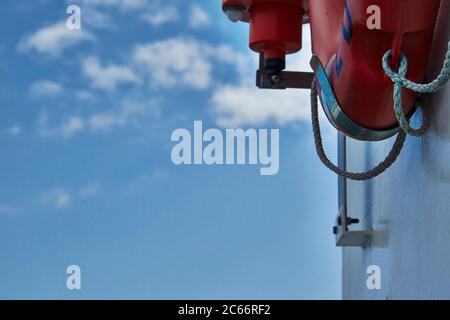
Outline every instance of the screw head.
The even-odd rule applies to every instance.
[[[279,84],[281,80],[280,76],[275,74],[276,75],[272,75],[271,78],[271,82],[274,84]]]

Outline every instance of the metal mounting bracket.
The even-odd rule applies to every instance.
[[[311,65],[315,73],[311,72],[303,72],[281,71],[275,73],[267,71],[264,67],[264,57],[261,53],[260,58],[260,65],[256,75],[256,84],[259,89],[285,89],[289,88],[302,89],[310,89],[312,82],[315,76],[322,90],[322,101],[325,105],[324,109],[329,119],[333,124],[337,120],[342,120],[348,130],[345,132],[352,132],[354,137],[366,137],[368,133],[374,141],[386,134],[392,134],[392,132],[387,133],[373,132],[355,125],[341,110],[327,77],[326,72],[319,60],[317,56],[312,56]],[[339,185],[338,191],[339,195],[339,213],[336,219],[336,224],[333,228],[333,232],[336,238],[336,245],[340,247],[366,247],[371,241],[371,231],[353,231],[348,228],[353,224],[358,224],[360,220],[349,217],[347,213],[347,179],[340,177],[338,181]],[[339,168],[346,170],[347,165],[346,158],[346,136],[342,133],[338,133],[338,148]]]
[[[261,89],[276,89],[280,90],[287,89],[311,89],[311,84],[314,78],[314,73],[312,72],[281,71],[274,74],[269,73],[264,67],[264,55],[260,54],[259,70],[257,70],[256,77],[256,86]]]
[[[370,242],[372,233],[369,231],[354,231],[349,229],[350,225],[360,223],[360,220],[349,217],[347,210],[347,179],[339,176],[338,181],[338,198],[339,212],[336,220],[336,224],[333,228],[333,232],[335,236],[337,246],[342,247],[366,247]],[[343,133],[338,133],[338,157],[339,167],[345,170],[347,169],[346,154],[346,137]]]
[[[281,90],[290,88],[295,89],[310,89],[312,81],[314,77],[314,73],[310,72],[303,72],[283,71],[279,73],[274,75],[270,75],[267,71],[263,69],[258,69],[256,77],[256,84],[258,88],[263,89],[281,89]]]
[[[320,87],[321,102],[325,113],[330,122],[339,130],[345,133],[346,135],[358,140],[371,141],[378,141],[386,139],[398,133],[400,127],[384,130],[376,130],[364,127],[354,121],[344,112],[339,104],[327,75],[326,69],[316,55],[313,55],[310,64],[315,73],[316,78]],[[336,55],[334,55],[330,60],[327,69],[333,65]]]

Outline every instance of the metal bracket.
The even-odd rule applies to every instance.
[[[305,72],[283,71],[278,72],[274,74],[267,71],[264,67],[265,62],[263,54],[260,54],[259,67],[256,74],[256,86],[261,89],[277,89],[281,90],[290,88],[295,89],[311,89],[311,84],[314,78],[314,72]]]
[[[263,69],[258,69],[256,77],[256,84],[258,88],[263,89],[286,89],[290,88],[295,89],[310,89],[312,81],[314,77],[314,73],[310,72],[304,72],[282,71],[278,74],[270,75],[267,71]]]
[[[345,133],[346,135],[358,140],[371,141],[377,141],[387,139],[399,132],[399,127],[385,130],[376,130],[364,127],[353,121],[350,117],[346,115],[339,104],[327,75],[326,70],[317,56],[313,55],[310,64],[315,73],[315,75],[320,87],[322,105],[326,115],[330,122],[339,130]],[[330,60],[328,67],[332,66],[334,59],[337,59],[335,54]]]
[[[316,77],[321,88],[322,100],[325,112],[332,123],[340,122],[344,124],[344,131],[354,137],[359,138],[372,138],[370,140],[377,140],[388,135],[392,135],[395,131],[383,132],[378,132],[360,127],[356,124],[342,112],[327,77],[325,70],[317,56],[312,56],[311,65],[315,73],[309,72],[293,72],[289,71],[269,72],[264,68],[264,57],[261,53],[260,58],[260,66],[256,76],[256,85],[261,89],[285,89],[289,88],[302,89],[310,89],[312,81]],[[336,245],[340,247],[365,247],[370,243],[371,237],[371,231],[350,231],[349,228],[352,224],[360,223],[358,219],[354,219],[348,216],[347,211],[347,178],[339,177],[339,186],[338,190],[339,196],[339,213],[336,219],[336,225],[332,228],[336,238]],[[338,148],[339,168],[346,170],[346,136],[342,133],[338,133]]]
[[[338,198],[339,212],[336,220],[336,224],[333,228],[333,232],[335,235],[336,241],[336,245],[340,247],[366,247],[370,242],[372,233],[369,231],[350,231],[349,228],[352,224],[357,224],[361,222],[357,219],[349,217],[347,211],[347,179],[339,176],[338,181]],[[340,168],[346,170],[347,165],[346,158],[346,136],[340,132],[338,135],[338,160]]]

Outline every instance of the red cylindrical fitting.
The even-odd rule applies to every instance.
[[[268,1],[264,2],[257,2],[251,5],[249,9],[251,18],[250,25],[250,48],[256,52],[264,54],[265,59],[275,59],[284,60],[286,55],[297,52],[301,49],[302,35],[302,22],[304,10],[299,1],[299,5],[292,4],[292,1]]]

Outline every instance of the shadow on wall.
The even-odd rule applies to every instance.
[[[437,93],[430,96],[430,106],[432,106],[431,115],[431,130],[423,139],[423,146],[422,153],[425,170],[436,182],[450,184],[450,109],[448,102],[450,99],[450,90],[448,84],[445,89]],[[438,19],[436,34],[434,41],[429,72],[429,79],[433,79],[437,77],[442,67],[442,62],[445,56],[450,32],[450,19],[449,15],[450,5],[450,0],[444,0],[441,4],[443,8]]]

